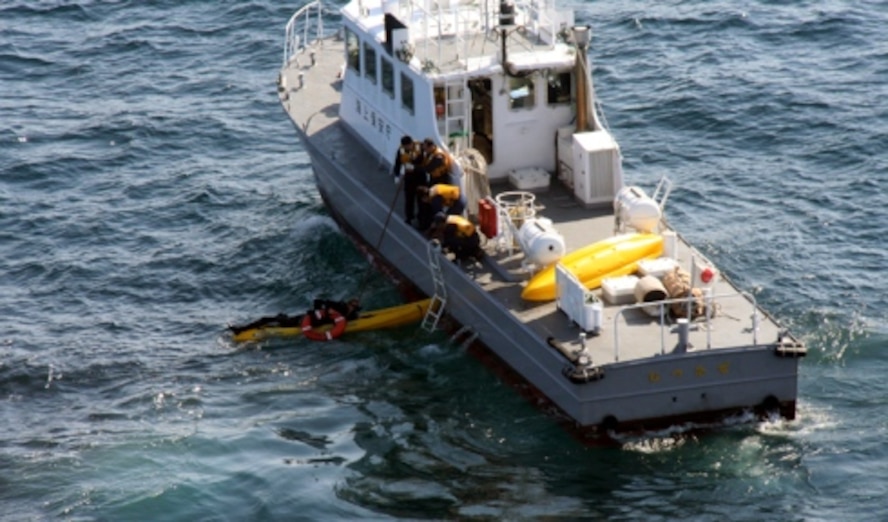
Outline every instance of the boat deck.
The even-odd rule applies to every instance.
[[[389,158],[380,157],[369,150],[338,121],[338,111],[340,83],[337,78],[342,64],[341,43],[334,41],[316,51],[316,65],[312,66],[306,54],[292,61],[281,81],[281,97],[288,114],[319,151],[336,164],[368,166],[351,174],[361,178],[365,188],[382,201],[392,202],[397,187],[391,181]],[[463,267],[477,283],[514,315],[544,338],[552,338],[573,349],[579,349],[582,331],[552,302],[527,302],[520,297],[523,282],[530,276],[521,269],[522,256],[518,248],[511,250],[489,240],[485,248],[490,258],[487,263]],[[603,300],[603,323],[600,335],[585,337],[586,348],[595,364],[631,361],[673,352],[678,340],[674,321],[669,319],[661,326],[658,318],[649,316],[639,308],[612,305]],[[689,336],[691,350],[735,348],[760,343],[773,343],[778,339],[780,327],[722,275],[712,288],[716,313],[711,319],[692,321]],[[611,207],[593,211],[577,203],[570,191],[553,176],[550,189],[535,194],[536,214],[551,219],[564,238],[568,252],[614,235],[614,217]],[[679,236],[676,258],[682,268],[690,272],[691,256],[703,257]],[[403,202],[401,194],[394,208],[402,223]],[[491,187],[494,193],[517,190],[504,184]],[[299,96],[309,92],[313,103],[300,102]],[[757,317],[757,328],[753,328],[753,314]]]

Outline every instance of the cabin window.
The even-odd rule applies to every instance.
[[[364,45],[364,56],[365,76],[375,84],[377,83],[377,68],[376,51],[371,45],[365,42]]]
[[[347,28],[345,31],[346,35],[346,50],[348,67],[359,73],[360,71],[360,47],[359,40],[356,34]]]
[[[549,105],[562,104],[569,104],[571,101],[571,72],[555,72],[553,71],[548,73],[547,78],[548,93],[547,97]]]
[[[534,107],[535,98],[534,83],[533,77],[513,77],[509,76],[509,100],[511,109],[529,109]]]
[[[392,62],[385,57],[381,57],[381,78],[382,90],[393,99],[395,95],[395,89],[394,70]]]
[[[400,74],[401,85],[401,91],[402,107],[407,110],[410,114],[414,114],[415,107],[414,100],[414,87],[413,80],[403,73]]]

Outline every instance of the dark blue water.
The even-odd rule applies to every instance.
[[[366,261],[332,223],[313,188],[309,160],[277,101],[275,86],[285,23],[299,5],[257,0],[232,2],[14,1],[0,3],[0,519],[9,520],[481,519],[746,520],[888,520],[888,351],[886,256],[888,157],[888,6],[878,1],[734,2],[710,0],[667,2],[574,2],[579,20],[593,28],[591,55],[605,115],[623,150],[628,181],[649,186],[665,173],[677,185],[667,205],[671,222],[810,346],[801,368],[798,421],[733,426],[713,434],[662,437],[608,449],[585,448],[444,336],[418,335],[413,328],[363,334],[329,345],[286,339],[245,350],[229,344],[223,327],[270,313],[304,310],[319,291],[334,299],[354,295],[366,281],[364,303],[370,308],[398,303],[398,293],[384,277],[366,271]]]

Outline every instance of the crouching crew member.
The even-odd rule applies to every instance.
[[[466,207],[466,201],[458,185],[436,184],[428,188],[422,187],[419,189],[421,200],[428,202],[429,219],[440,212],[450,215],[462,215]],[[426,227],[432,224],[430,221],[426,223]],[[422,216],[420,216],[420,225],[422,225]]]
[[[437,213],[434,218],[435,224],[431,231],[430,237],[440,240],[443,250],[454,254],[457,260],[461,261],[473,259],[479,261],[483,259],[484,253],[480,246],[480,237],[474,225],[467,219],[459,215],[446,215],[442,213]]]

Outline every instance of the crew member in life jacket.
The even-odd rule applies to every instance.
[[[442,212],[448,215],[462,215],[466,207],[466,201],[464,196],[457,185],[436,184],[428,188],[420,187],[419,190],[421,200],[427,202],[428,206],[428,220],[423,224],[422,205],[420,208],[421,212],[420,219],[420,226],[426,229],[432,224],[431,220],[435,214]]]
[[[459,215],[446,215],[442,213],[437,213],[434,218],[435,225],[430,232],[430,237],[440,241],[443,250],[454,254],[458,262],[472,259],[480,261],[484,258],[484,252],[480,245],[480,237],[474,225],[467,219]]]
[[[430,185],[441,184],[453,184],[453,176],[451,172],[453,161],[451,155],[436,145],[432,138],[426,138],[423,143],[424,159],[425,157],[424,167],[425,171],[428,176]]]
[[[409,225],[416,216],[415,210],[418,199],[417,187],[426,185],[426,176],[422,166],[424,160],[422,147],[420,143],[415,141],[409,136],[405,135],[401,139],[401,144],[397,152],[393,168],[393,174],[396,184],[403,183],[405,200],[405,220]]]

